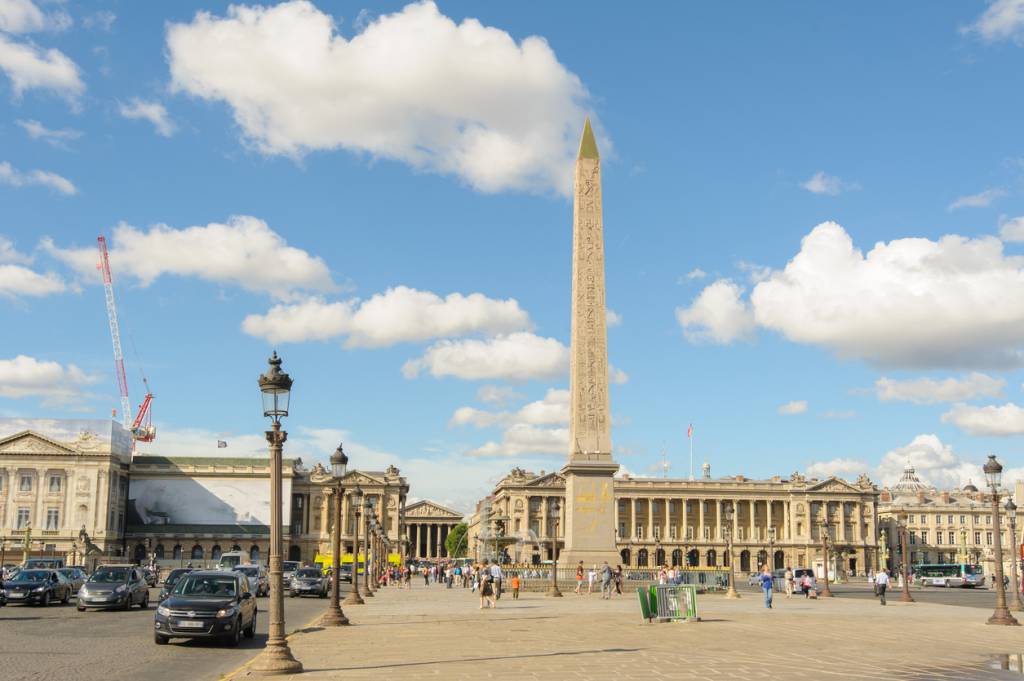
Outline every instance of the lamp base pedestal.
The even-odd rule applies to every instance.
[[[365,602],[357,591],[353,591],[341,602],[345,605],[360,605],[365,604]]]
[[[302,664],[293,657],[286,641],[283,640],[279,643],[268,643],[266,648],[254,661],[249,668],[254,674],[266,676],[302,673],[303,669]]]
[[[350,623],[348,619],[344,614],[340,607],[332,604],[321,618],[318,624],[322,627],[341,626],[349,625]]]

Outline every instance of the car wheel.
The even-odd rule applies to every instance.
[[[239,644],[241,637],[241,617],[239,617],[234,624],[232,633],[227,638],[227,644],[233,647]]]
[[[126,611],[131,609],[130,608],[133,606],[132,597],[130,593],[127,596],[125,601],[121,609]]]
[[[69,603],[70,599],[70,590],[66,590],[64,594],[62,599],[61,602],[62,605],[66,605]]]
[[[83,612],[87,609],[85,607],[81,606],[77,606],[77,611],[79,612]]]
[[[163,636],[158,633],[154,633],[154,640],[155,644],[160,645],[167,645],[169,642],[169,637]]]
[[[144,610],[148,609],[149,601],[148,589],[144,596],[142,601],[140,604],[140,610]]]
[[[48,591],[43,594],[40,604],[43,608],[49,606],[50,602],[50,592]]]
[[[253,639],[255,635],[257,615],[258,611],[254,609],[250,624],[243,632],[244,636],[248,639]]]

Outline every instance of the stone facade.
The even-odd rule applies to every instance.
[[[26,429],[0,438],[0,533],[5,563],[18,563],[22,559],[26,526],[30,528],[29,553],[36,556],[55,555],[73,557],[77,562],[86,548],[93,555],[113,555],[121,552],[127,498],[130,455],[125,433],[119,424],[108,421],[79,422],[82,429],[67,431],[60,441],[48,434]],[[84,529],[91,545],[85,546],[81,534]]]
[[[822,516],[826,508],[834,571],[862,573],[874,568],[877,553],[878,489],[864,475],[854,483],[833,477],[824,480],[810,479],[798,474],[755,481],[742,476],[711,478],[709,470],[703,480],[618,477],[614,479],[616,550],[622,565],[638,566],[674,565],[700,567],[727,566],[724,511],[727,505],[733,506],[734,553],[739,571],[753,571],[770,556],[774,567],[822,566]],[[490,556],[495,538],[511,560],[526,563],[551,560],[551,542],[554,537],[560,553],[564,545],[564,478],[558,473],[537,474],[517,468],[499,482],[490,496],[480,504],[470,521],[470,547],[478,557]]]
[[[405,521],[408,538],[408,557],[412,560],[433,560],[449,557],[445,544],[449,533],[454,526],[462,522],[463,514],[432,501],[422,500],[407,506],[405,510]]]

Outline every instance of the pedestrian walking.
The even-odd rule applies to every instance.
[[[594,583],[596,578],[597,572],[596,565],[592,565],[591,569],[587,572],[588,588],[587,594],[592,593]]]
[[[887,571],[883,569],[875,575],[874,581],[876,594],[878,595],[881,606],[886,606],[886,592],[889,582],[889,577]]]
[[[785,588],[786,597],[787,599],[791,597],[794,590],[794,576],[793,572],[791,568],[787,567],[784,574]]]
[[[609,564],[605,561],[601,570],[601,593],[602,599],[611,599],[613,574]]]
[[[501,598],[502,585],[504,576],[502,571],[496,560],[492,558],[490,569],[489,571],[493,585],[494,599],[497,600]]]
[[[430,574],[428,569],[424,567],[422,570],[423,574],[424,582],[425,586],[429,586],[429,584]]]
[[[766,608],[771,609],[772,607],[773,591],[774,581],[773,576],[767,564],[765,564],[759,577],[761,587],[764,591],[765,603]]]
[[[482,572],[480,580],[480,609],[492,607],[496,607],[496,603],[494,597],[493,587],[490,576],[487,572]]]
[[[621,565],[617,565],[614,576],[615,589],[616,593],[621,596],[623,592],[622,593],[623,570]]]
[[[520,578],[518,574],[514,574],[511,579],[511,583],[512,593],[513,600],[518,600],[519,596],[520,586]]]
[[[581,590],[584,577],[584,570],[583,561],[580,561],[577,567],[576,574],[576,584],[575,593],[580,596]]]

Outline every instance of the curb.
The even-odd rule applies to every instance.
[[[219,678],[224,681],[231,681],[244,672],[256,659],[261,652],[257,652],[253,657],[233,670],[222,675]],[[315,628],[317,624],[323,616],[322,613],[302,626],[285,635],[286,640],[290,639],[300,634],[306,633]]]

